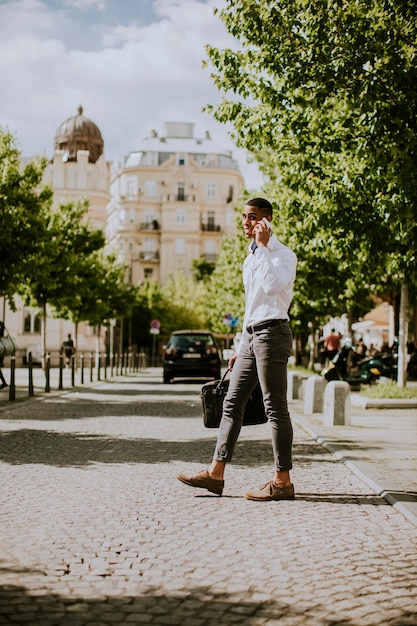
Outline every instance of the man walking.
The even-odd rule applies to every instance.
[[[225,466],[231,461],[242,424],[244,410],[249,397],[259,380],[265,408],[270,423],[274,461],[274,478],[261,487],[246,493],[246,499],[260,501],[294,499],[294,487],[291,482],[293,430],[287,404],[287,364],[292,348],[292,335],[289,323],[288,310],[292,299],[297,260],[295,254],[271,233],[272,205],[267,199],[255,198],[246,203],[242,216],[242,224],[246,238],[251,241],[249,253],[243,264],[243,279],[246,295],[246,306],[242,334],[237,354],[230,359],[231,378],[229,388],[223,406],[223,411],[213,458],[211,465],[194,476],[181,473],[177,478],[189,486],[202,488],[219,495],[223,493]]]

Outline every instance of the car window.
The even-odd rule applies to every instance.
[[[212,335],[202,334],[200,335],[195,334],[191,335],[175,335],[170,338],[169,346],[186,350],[191,348],[194,349],[200,349],[207,346],[214,346],[214,341]]]
[[[190,343],[187,337],[185,336],[173,336],[170,341],[170,346],[178,348],[186,349],[189,347]]]

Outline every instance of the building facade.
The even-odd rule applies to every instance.
[[[214,143],[207,132],[203,138],[194,136],[194,124],[167,122],[160,137],[154,130],[143,142],[139,150],[130,153],[122,163],[114,164],[111,172],[110,189],[111,200],[108,205],[106,235],[108,247],[118,255],[119,260],[128,263],[130,280],[134,285],[152,277],[162,283],[176,271],[191,273],[193,260],[200,259],[215,263],[223,237],[232,233],[235,229],[232,204],[243,188],[243,179],[231,154]]]
[[[119,261],[127,264],[129,268],[127,279],[135,285],[150,277],[162,282],[177,270],[191,274],[193,260],[202,258],[209,262],[215,262],[223,237],[234,231],[232,202],[243,190],[243,179],[230,153],[216,145],[208,135],[202,138],[194,137],[194,123],[167,123],[161,136],[153,131],[138,150],[130,153],[121,163],[113,164],[105,160],[103,139],[99,129],[91,120],[85,117],[81,106],[76,115],[67,119],[58,127],[54,139],[54,153],[45,170],[44,183],[50,185],[54,192],[54,205],[85,199],[89,201],[87,220],[93,226],[105,230],[108,250],[116,253]],[[29,350],[39,362],[42,352],[40,313],[36,308],[24,305],[20,298],[16,297],[17,310],[13,311],[3,302],[3,316],[7,329],[18,345],[17,364],[25,361]],[[74,335],[74,325],[69,321],[47,317],[47,350],[56,357],[69,332]],[[78,324],[77,350],[81,352],[104,351],[105,333],[103,328],[99,338],[88,324]]]
[[[85,199],[89,201],[87,220],[91,226],[105,230],[106,224],[106,208],[110,200],[109,186],[110,176],[110,163],[105,161],[104,150],[104,143],[100,130],[92,121],[83,115],[83,108],[79,107],[77,114],[64,121],[57,129],[54,139],[54,153],[45,170],[43,183],[51,186],[54,192],[53,199],[54,206],[69,202]],[[15,296],[17,310],[13,311],[3,302],[3,318],[9,333],[15,338],[18,347],[17,364],[26,361],[28,352],[32,353],[34,362],[40,362],[43,344],[41,334],[40,312],[37,308],[25,305],[20,297]],[[74,338],[74,326],[72,322],[55,318],[49,316],[47,322],[47,348],[55,362],[63,342],[70,332]],[[78,326],[77,347],[80,352],[91,352],[103,348],[104,335],[97,337],[95,329],[82,322]]]
[[[54,206],[65,203],[85,199],[89,201],[89,207],[87,219],[90,225],[104,230],[106,226],[106,208],[110,200],[109,186],[110,176],[110,163],[106,161],[104,153],[104,142],[99,128],[90,120],[83,115],[83,110],[81,105],[78,110],[78,114],[65,120],[57,129],[54,140],[54,154],[47,166],[44,178],[44,183],[49,184],[54,192]]]

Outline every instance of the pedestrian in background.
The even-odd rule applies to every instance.
[[[341,341],[340,334],[336,332],[333,327],[330,334],[325,338],[324,343],[324,347],[326,355],[327,364],[332,361],[332,360],[338,353],[340,349],[340,345]]]
[[[292,334],[289,324],[288,311],[292,298],[297,262],[296,255],[271,233],[273,207],[267,199],[255,198],[246,203],[242,216],[242,224],[245,236],[251,243],[243,267],[243,279],[246,295],[246,306],[242,333],[237,352],[229,361],[231,376],[229,387],[223,405],[223,411],[211,466],[195,475],[179,474],[177,478],[183,483],[221,495],[224,487],[224,476],[226,464],[231,461],[242,424],[245,406],[252,392],[259,381],[263,396],[265,411],[270,423],[274,461],[274,478],[261,487],[246,493],[246,499],[260,501],[294,499],[294,487],[291,482],[293,430],[287,403],[287,364],[292,348]]]
[[[63,342],[63,348],[66,360],[66,366],[69,367],[71,360],[71,358],[74,353],[74,343],[72,339],[71,334],[68,334],[68,338],[67,340]]]

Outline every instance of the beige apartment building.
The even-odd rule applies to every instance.
[[[85,115],[81,106],[77,113],[60,124],[54,136],[54,153],[46,168],[44,182],[50,184],[54,191],[54,205],[85,198],[89,200],[88,220],[91,225],[106,230],[108,251],[115,251],[120,261],[128,264],[129,270],[126,280],[136,284],[147,278],[154,278],[161,282],[178,269],[188,274],[192,271],[192,260],[202,258],[215,263],[222,237],[235,231],[232,204],[243,188],[243,179],[230,152],[216,145],[207,133],[203,138],[194,137],[194,123],[167,123],[161,136],[153,131],[139,149],[129,154],[122,163],[112,164],[105,159],[104,142],[100,129]],[[39,360],[41,352],[41,328],[39,312],[35,307],[25,306],[20,298],[16,298],[17,311],[12,311],[4,301],[2,316],[11,335],[15,338],[18,348],[17,365],[24,361],[29,350]],[[68,333],[75,334],[72,322],[49,317],[47,324],[47,349],[56,355]],[[79,324],[77,351],[104,350],[105,331],[97,338],[94,329],[86,324]]]
[[[123,163],[112,165],[110,188],[111,199],[108,205],[106,235],[109,248],[117,253],[120,261],[128,262],[130,282],[137,284],[148,278],[154,278],[161,282],[178,270],[187,274],[191,273],[193,260],[202,258],[209,262],[216,262],[222,238],[234,232],[233,202],[242,191],[244,182],[237,165],[230,152],[217,145],[206,132],[204,137],[195,136],[193,123],[166,122],[162,134],[152,131],[137,150],[129,154]]]

